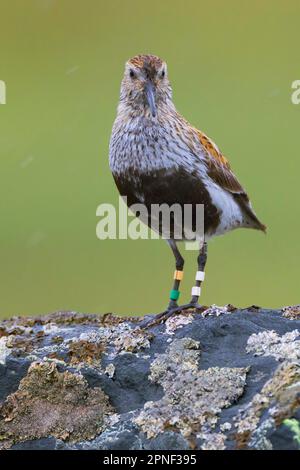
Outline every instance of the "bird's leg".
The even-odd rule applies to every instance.
[[[179,289],[180,283],[183,278],[183,274],[184,260],[179,251],[176,243],[175,240],[168,240],[168,243],[171,248],[175,258],[175,263],[176,269],[174,273],[174,280],[173,287],[170,293],[170,299],[168,307],[168,310],[178,307],[177,301],[179,297],[180,293]]]
[[[165,321],[173,315],[189,308],[202,308],[198,305],[198,301],[201,291],[201,285],[204,279],[204,271],[207,259],[207,242],[202,243],[197,260],[198,266],[198,270],[196,274],[196,281],[195,285],[192,289],[192,298],[189,304],[178,306],[176,301],[179,296],[179,286],[182,278],[184,261],[180,253],[174,240],[168,240],[169,245],[170,245],[176,260],[176,269],[174,277],[174,284],[171,292],[169,305],[167,310],[156,315],[154,319],[142,326],[143,330]],[[179,280],[176,274],[178,272],[182,273]],[[174,290],[178,294],[173,295]]]
[[[179,289],[180,283],[183,277],[183,272],[184,260],[179,251],[175,240],[166,240],[171,248],[175,258],[176,269],[174,273],[174,279],[173,288],[170,293],[170,298],[168,308],[164,311],[160,313],[155,316],[154,320],[146,323],[142,328],[148,328],[156,325],[163,321],[165,321],[171,316],[176,313],[181,311],[185,306],[181,307],[178,306],[177,301],[180,294]]]
[[[190,304],[191,307],[195,307],[196,308],[201,307],[198,305],[198,301],[201,294],[201,285],[204,280],[205,274],[205,267],[207,260],[207,243],[204,241],[200,249],[199,254],[197,260],[198,268],[195,279],[196,279],[195,286],[192,287],[192,292],[191,290],[192,298]]]

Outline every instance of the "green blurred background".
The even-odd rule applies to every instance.
[[[176,106],[189,121],[213,138],[229,159],[235,172],[248,191],[258,215],[268,226],[268,236],[253,231],[239,230],[210,242],[207,274],[202,302],[243,306],[253,304],[276,307],[299,302],[299,237],[300,107],[291,103],[291,83],[300,77],[299,46],[300,1],[253,0],[203,1],[163,0],[109,1],[97,0],[1,0],[0,59],[0,78],[7,84],[7,105],[0,105],[0,210],[1,220],[0,243],[0,316],[44,313],[60,309],[69,309],[87,312],[117,312],[123,314],[141,314],[160,311],[166,306],[174,268],[171,252],[164,241],[99,241],[96,237],[96,207],[103,202],[117,203],[118,195],[108,166],[108,148],[111,129],[115,115],[124,64],[128,58],[139,53],[153,53],[167,60]],[[196,252],[186,252],[186,269],[181,301],[188,301],[196,267]]]

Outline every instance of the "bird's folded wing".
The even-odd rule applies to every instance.
[[[247,194],[231,170],[229,162],[222,154],[218,148],[205,134],[200,131],[196,130],[203,149],[205,150],[206,158],[207,172],[210,178],[219,186],[223,189],[231,193],[235,200],[238,204],[251,223],[253,227],[266,232],[266,226],[260,222],[253,210]]]
[[[228,191],[234,194],[238,194],[242,195],[248,199],[247,195],[245,191],[231,170],[230,165],[228,161],[223,155],[216,145],[203,133],[197,130],[198,137],[206,155],[206,163],[208,170],[208,174],[213,181],[217,184],[223,189]]]

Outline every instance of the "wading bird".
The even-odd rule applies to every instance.
[[[138,203],[143,204],[148,208],[155,204],[180,205],[179,206],[204,204],[204,235],[200,244],[195,284],[192,288],[190,307],[198,307],[207,256],[207,242],[212,236],[220,235],[237,228],[251,228],[266,232],[266,226],[260,222],[253,210],[247,194],[233,173],[227,160],[215,144],[203,133],[187,122],[176,109],[172,100],[172,91],[168,77],[166,63],[158,57],[151,55],[138,55],[127,61],[121,87],[120,98],[117,115],[111,135],[109,160],[112,173],[120,194],[127,197],[128,206]],[[170,294],[168,309],[160,315],[166,318],[184,307],[178,307],[179,289],[183,274],[184,261],[177,247],[177,238],[171,234],[168,241],[174,255],[176,267],[173,287]],[[189,229],[194,229],[195,221],[193,215]]]

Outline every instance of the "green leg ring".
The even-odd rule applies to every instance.
[[[172,291],[171,289],[170,295],[170,299],[175,301],[178,300],[179,296],[180,296],[180,292],[177,290],[173,289]]]

